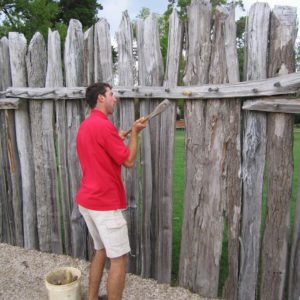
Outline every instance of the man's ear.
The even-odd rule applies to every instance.
[[[104,96],[100,94],[99,94],[97,98],[97,103],[99,101],[101,103],[105,102],[104,101]]]

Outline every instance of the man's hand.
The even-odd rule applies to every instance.
[[[146,127],[148,123],[148,119],[147,119],[143,117],[134,122],[132,127],[131,130],[131,135],[130,140],[128,146],[130,153],[128,158],[123,164],[124,166],[128,168],[132,168],[134,165],[135,160],[136,160],[138,148],[137,149],[138,139],[138,134]]]
[[[122,130],[120,130],[119,133],[119,135],[123,141],[127,136],[126,131]]]
[[[132,128],[132,133],[139,134],[139,132],[140,132],[145,128],[146,128],[148,124],[148,120],[147,120],[143,117],[139,119],[134,122]]]

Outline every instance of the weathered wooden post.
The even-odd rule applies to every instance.
[[[70,255],[72,254],[71,235],[71,209],[73,206],[74,199],[70,199],[69,188],[69,181],[67,163],[67,133],[66,100],[60,99],[55,101],[55,117],[56,121],[55,128],[56,145],[57,169],[57,182],[59,190],[59,198],[62,209],[61,215],[62,213],[64,236],[64,250],[66,254]],[[62,63],[61,54],[61,43],[58,31],[51,31],[49,28],[48,33],[48,59],[46,79],[46,87],[62,87],[63,85]]]
[[[22,104],[15,113],[15,127],[16,131],[17,145],[20,161],[22,185],[23,214],[24,244],[25,248],[38,249],[38,239],[37,230],[36,209],[35,182],[34,170],[33,155],[31,140],[30,127],[28,109],[28,105],[26,101],[22,101]],[[23,34],[21,34],[14,32],[9,32],[9,50],[12,82],[12,86],[17,87],[27,87],[26,74],[25,56],[26,52],[26,40]]]
[[[267,115],[267,179],[268,183],[266,224],[262,247],[262,279],[260,295],[261,299],[269,299],[280,300],[287,299],[285,286],[288,272],[288,237],[290,218],[290,205],[292,190],[293,162],[293,133],[294,117],[292,114],[272,113]],[[284,6],[276,6],[271,13],[269,66],[268,77],[273,77],[284,74],[295,72],[294,45],[297,34],[297,13],[296,8]],[[300,297],[299,293],[296,298],[294,294],[294,300]]]
[[[94,26],[93,26],[88,29],[88,30],[84,32],[84,86],[88,86],[94,82]]]
[[[70,203],[72,203],[71,223],[72,237],[72,243],[73,255],[77,257],[86,258],[87,256],[87,229],[83,218],[78,209],[78,207],[75,203],[75,199],[79,186],[81,178],[81,172],[76,152],[76,147],[75,143],[78,129],[83,118],[81,109],[80,100],[70,100],[66,102],[67,126],[67,161],[69,181],[69,189]],[[84,43],[81,23],[77,20],[71,19],[69,25],[68,31],[65,43],[64,59],[66,84],[67,87],[83,86],[83,76],[84,72],[83,61],[83,55]]]
[[[254,300],[257,292],[256,286],[259,262],[260,246],[260,234],[263,184],[266,148],[266,114],[258,112],[244,112],[244,124],[242,158],[243,202],[241,232],[241,253],[239,287],[239,300]],[[270,11],[268,4],[264,3],[254,3],[250,9],[246,29],[245,64],[246,80],[252,80],[265,79],[267,76],[267,58]]]
[[[128,271],[136,274],[140,274],[141,265],[140,252],[140,223],[138,201],[138,188],[137,165],[136,165],[131,169],[122,168],[122,173],[123,181],[125,186],[127,203],[128,208],[125,213],[127,221],[130,241],[131,252],[129,256],[129,260]],[[123,14],[121,22],[116,37],[118,45],[118,67],[119,85],[124,86],[134,86],[134,59],[132,49],[133,45],[132,30],[129,16],[126,10]],[[126,130],[131,127],[135,119],[134,99],[123,98],[119,104],[120,120],[120,129]]]
[[[35,172],[37,215],[37,219],[40,250],[50,252],[59,253],[63,253],[60,218],[57,179],[57,167],[55,154],[54,139],[53,108],[53,100],[30,100],[30,107],[31,129],[33,149]],[[44,87],[46,79],[47,57],[46,48],[44,40],[40,33],[36,33],[29,44],[28,51],[26,58],[28,79],[28,87]]]
[[[113,75],[113,69],[112,52],[110,34],[109,29],[109,25],[106,19],[101,19],[95,24],[94,29],[94,78],[95,82],[107,82],[112,85],[114,84]],[[113,114],[110,118],[116,127],[119,128],[119,110],[117,106]]]
[[[150,264],[151,266],[151,249],[150,226],[150,222],[151,218],[150,214],[152,203],[152,178],[151,157],[150,132],[148,127],[143,132],[142,136],[141,151],[142,181],[143,187],[140,204],[142,208],[141,219],[142,222],[141,227],[141,276],[148,278],[151,277]],[[138,67],[139,68],[138,77],[139,84],[145,83],[145,66],[144,43],[144,21],[138,18],[136,22],[137,34]],[[149,112],[149,108],[145,100],[144,101],[140,100],[140,114],[145,115]]]
[[[176,103],[174,100],[166,111],[161,115],[159,149],[159,159],[158,186],[159,192],[157,204],[158,216],[157,264],[158,264],[157,273],[157,278],[159,282],[166,283],[171,283],[172,255],[172,209],[173,199],[172,195],[174,147],[176,125]],[[178,85],[180,65],[179,65],[182,53],[183,25],[175,9],[170,16],[169,21],[168,52],[164,82],[164,88],[169,89]]]
[[[179,279],[179,285],[206,296],[212,296],[216,294],[215,282],[205,279],[212,278],[210,274],[215,274],[217,266],[208,256],[206,261],[202,252],[204,248],[208,246],[205,236],[201,240],[202,232],[208,231],[209,222],[208,218],[212,213],[213,208],[209,206],[208,199],[205,199],[207,194],[207,183],[204,172],[206,163],[205,148],[205,118],[206,102],[202,100],[187,100],[185,103],[185,157],[186,162],[185,167],[185,197],[183,221],[181,245]],[[193,0],[188,8],[188,31],[187,42],[188,46],[187,53],[187,62],[184,79],[185,85],[192,85],[208,83],[208,79],[211,51],[211,3],[207,0]],[[220,245],[216,245],[216,262],[220,254]],[[208,213],[207,217],[203,216],[204,210]]]
[[[212,242],[212,249],[216,249],[223,240],[224,222],[224,212],[226,212],[227,219],[228,253],[228,275],[223,292],[225,299],[237,299],[239,266],[237,257],[239,256],[239,241],[241,209],[241,145],[240,141],[241,133],[241,107],[240,100],[232,99],[224,99],[220,100],[208,100],[206,112],[206,144],[208,155],[208,161],[205,172],[208,179],[209,192],[206,196],[208,201],[212,208],[212,214],[211,219],[214,230],[211,238]],[[239,70],[236,43],[235,5],[216,7],[215,22],[214,26],[215,30],[212,46],[212,52],[209,76],[209,83],[219,84],[226,83],[235,83],[239,81]],[[215,264],[217,267],[209,278],[210,281],[217,277],[220,272],[220,256],[214,253]],[[218,280],[215,281],[215,295],[217,295],[218,284]],[[209,229],[206,238],[210,239]],[[203,217],[208,213],[204,210]],[[216,226],[219,221],[219,227]]]
[[[158,226],[159,222],[158,215],[158,202],[159,197],[158,190],[159,164],[160,116],[152,120],[148,127],[143,131],[141,149],[142,161],[141,159],[143,178],[143,194],[142,198],[143,204],[142,213],[143,217],[141,250],[142,260],[142,276],[147,277],[152,277],[158,279],[158,255],[157,251],[158,241]],[[137,25],[138,48],[139,62],[139,84],[148,86],[155,85],[157,86],[162,85],[163,77],[163,64],[160,50],[157,18],[153,13],[144,20],[146,21],[138,20]],[[152,100],[150,104],[148,99],[140,100],[140,112],[141,116],[148,114],[159,102]],[[152,95],[148,95],[150,99]]]
[[[110,41],[109,25],[106,19],[102,19],[96,23],[94,29],[94,78],[95,82],[104,81],[113,84],[112,62],[111,39]]]
[[[21,184],[21,175],[19,158],[17,149],[15,129],[15,114],[14,110],[5,110],[0,111],[1,135],[1,145],[0,149],[2,149],[1,169],[3,173],[3,179],[6,178],[6,180],[1,181],[1,210],[0,217],[2,221],[1,224],[5,224],[5,226],[0,225],[1,231],[1,240],[21,247],[24,247],[23,226],[22,197]],[[12,85],[11,78],[11,73],[9,51],[9,40],[4,36],[0,41],[0,66],[1,80],[0,85],[2,91]]]
[[[37,212],[37,227],[39,239],[39,248],[41,251],[52,252],[52,235],[55,234],[55,228],[52,223],[54,212],[52,204],[57,202],[57,194],[53,195],[51,192],[51,185],[47,177],[47,168],[49,168],[49,161],[45,160],[44,153],[43,141],[45,133],[44,130],[50,130],[50,128],[43,128],[42,112],[43,100],[35,100],[29,99],[29,107],[33,156],[35,179],[36,208]],[[44,87],[45,85],[47,60],[46,59],[47,55],[43,36],[37,32],[33,37],[29,44],[26,57],[27,75],[28,87]],[[56,170],[56,164],[52,167]]]

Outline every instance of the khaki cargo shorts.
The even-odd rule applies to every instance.
[[[83,217],[87,225],[89,232],[92,237],[94,244],[94,249],[99,250],[105,248],[107,257],[112,258],[119,257],[130,252],[130,247],[129,243],[127,223],[121,211],[122,210],[104,211],[100,211],[90,210],[83,207],[79,205],[79,210]]]

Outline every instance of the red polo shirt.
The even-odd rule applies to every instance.
[[[88,209],[95,210],[112,210],[126,208],[126,200],[124,187],[121,178],[121,165],[128,157],[130,153],[129,150],[120,137],[115,127],[105,114],[94,108],[89,117],[82,122],[78,131],[76,142],[77,151],[82,171],[82,178],[79,190],[76,197],[76,202],[80,205]]]

